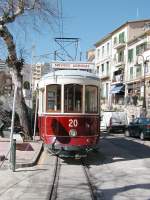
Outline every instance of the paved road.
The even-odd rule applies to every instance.
[[[124,138],[124,136],[115,134],[116,135],[109,135],[102,138],[99,144],[100,149],[99,154],[95,157],[93,162],[91,162],[91,168],[90,170],[94,177],[95,183],[101,194],[102,199],[109,200],[150,200],[150,146],[149,148],[150,141],[145,142],[141,142],[140,140],[132,138]]]
[[[150,200],[150,141],[145,141],[145,142],[132,138],[126,138],[122,135],[117,134],[115,135],[107,135],[102,137],[99,143],[99,147],[98,152],[90,153],[86,161],[88,162],[91,176],[101,199],[106,200]],[[49,190],[53,173],[54,159],[45,152],[44,152],[37,166],[29,168],[25,168],[19,169],[14,173],[8,170],[0,171],[1,184],[0,191],[0,200],[25,200],[29,199],[33,200],[48,200]],[[87,198],[87,190],[84,177],[78,161],[68,163],[63,161],[62,162],[60,184],[58,190],[58,199],[69,199],[71,196],[71,200],[77,199],[86,200]]]

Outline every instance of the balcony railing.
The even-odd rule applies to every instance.
[[[109,72],[105,72],[107,73],[100,74],[100,79],[110,78],[108,77],[110,77],[110,73]]]
[[[119,49],[125,47],[126,43],[124,42],[119,42],[121,43],[116,43],[114,46],[115,49]]]
[[[125,65],[125,63],[124,59],[123,59],[119,61],[115,61],[114,64],[115,67],[118,67],[122,65]]]
[[[122,83],[124,80],[123,74],[118,75],[114,76],[113,80],[111,81],[113,82]]]
[[[128,81],[133,81],[134,80],[143,78],[143,76],[142,72],[138,73],[133,75],[131,75],[128,77]]]

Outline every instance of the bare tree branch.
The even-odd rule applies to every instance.
[[[33,11],[38,13],[38,15],[41,11],[44,15],[44,13],[48,15],[55,16],[57,15],[57,11],[53,9],[50,9],[50,2],[42,0],[9,0],[5,1],[1,1],[4,2],[0,4],[0,25],[9,24],[7,23],[12,23],[16,18],[17,17],[21,15],[26,12]],[[49,7],[48,5],[49,3]]]
[[[21,71],[23,67],[24,63],[24,59],[21,58],[21,59],[17,57],[16,43],[13,37],[13,32],[8,24],[18,21],[19,19],[24,20],[20,17],[24,15],[24,19],[34,26],[33,22],[37,21],[36,25],[35,23],[35,28],[37,28],[41,25],[41,21],[48,23],[48,21],[51,26],[51,19],[55,19],[53,18],[57,16],[57,9],[58,8],[54,9],[53,1],[57,1],[55,0],[0,0],[0,38],[2,38],[6,46],[8,52],[7,63],[10,68],[11,66],[11,74],[14,85],[18,85],[17,106],[20,110],[18,113],[19,115],[21,125],[22,125],[27,136],[31,135],[31,129],[28,118],[28,111],[22,91],[23,79]],[[34,21],[35,20],[33,20],[35,16],[39,18]],[[27,23],[23,25],[26,27]],[[29,22],[29,17],[31,20]],[[38,27],[37,23],[39,23]]]
[[[5,42],[5,43],[7,46],[7,47],[9,54],[9,58],[12,62],[12,66],[14,63],[14,62],[17,58],[16,52],[16,48],[13,40],[13,37],[6,26],[4,26],[0,25],[0,37],[2,37]]]

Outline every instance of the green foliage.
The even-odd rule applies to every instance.
[[[25,89],[28,89],[29,91],[30,87],[30,83],[27,81],[25,81],[23,85],[24,90]]]
[[[142,97],[137,98],[139,99],[139,101],[143,101],[144,99],[143,95]]]

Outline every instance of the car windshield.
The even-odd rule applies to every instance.
[[[145,124],[150,123],[150,118],[139,118],[139,123],[144,123]]]

